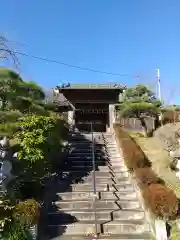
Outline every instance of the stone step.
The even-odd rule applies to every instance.
[[[82,152],[72,151],[70,154],[71,158],[73,156],[78,156],[79,155],[87,157],[85,156],[91,156],[92,158],[92,152],[90,151]],[[99,152],[94,153],[97,155],[102,155],[102,152],[99,151]]]
[[[94,206],[97,208],[95,209],[107,209],[118,210],[119,208],[119,204],[118,204],[112,200],[96,200],[95,205],[94,204],[95,203],[91,200],[85,201],[81,200],[83,201],[58,201],[54,202],[54,205],[58,208],[63,209],[63,211],[68,210],[74,210],[90,209],[94,209]],[[125,208],[127,205],[126,203]]]
[[[91,172],[93,169],[93,167],[91,166],[74,165],[71,165],[71,166],[67,164],[68,165],[64,165],[61,170],[63,170],[63,172],[74,171],[84,171],[84,173],[87,172]],[[110,170],[109,167],[107,170],[107,167],[104,172],[106,171],[107,172],[111,171]],[[96,166],[96,171],[100,170],[98,166]]]
[[[66,223],[70,223],[78,221],[94,221],[96,217],[97,222],[98,220],[100,225],[101,224],[102,224],[109,221],[127,221],[139,220],[144,221],[145,219],[145,214],[143,211],[127,210],[109,210],[101,211],[99,208],[99,211],[93,212],[95,211],[90,212],[86,212],[82,210],[78,210],[74,211],[72,210],[64,212],[65,211],[61,212],[60,210],[57,212],[49,212],[48,215],[48,221],[49,223],[54,225],[55,224]]]
[[[126,191],[130,192],[134,191],[134,186],[133,188],[132,184],[111,184],[103,183],[100,183],[96,184],[96,191],[100,191],[104,192],[109,191],[117,191],[119,192],[124,191],[122,192]],[[93,184],[91,183],[80,183],[76,184],[72,184],[67,188],[66,192],[73,191],[80,191],[89,192],[93,191]]]
[[[130,223],[123,223],[120,221],[112,222],[111,222],[103,224],[103,228],[104,232],[103,231],[102,235],[108,236],[115,234],[121,234],[119,233],[126,234],[130,234],[128,233],[135,234],[139,234],[148,233],[149,231],[149,226],[148,224],[140,223],[134,223],[136,224]],[[82,234],[87,236],[91,236],[95,234],[95,225],[91,223],[81,222],[74,222],[76,223],[69,224],[65,224],[57,225],[49,224],[48,227],[49,228],[59,229],[59,231],[63,232],[63,236],[70,235],[80,235]],[[101,229],[100,224],[97,224],[97,232],[101,233]]]
[[[128,221],[113,221],[111,222],[110,222],[103,224],[103,230],[105,234],[108,233],[106,234],[112,233],[110,234],[127,233],[142,233],[150,231],[150,225],[140,221],[139,223],[134,221],[133,220],[130,224]]]
[[[109,211],[101,211],[94,213],[96,212],[85,212],[82,210],[78,211],[72,211],[60,212],[52,213],[54,212],[48,213],[48,223],[52,225],[58,225],[62,223],[70,223],[79,221],[83,222],[84,221],[92,221],[91,224],[93,224],[95,220],[95,217],[98,222],[98,224],[101,224],[106,222],[111,221],[111,212]]]
[[[94,192],[64,192],[62,193],[58,193],[56,194],[59,199],[60,197],[60,199],[65,201],[66,200],[72,200],[76,201],[81,200],[89,200],[89,199],[94,197]],[[99,198],[99,193],[97,193],[97,198]]]
[[[129,201],[137,200],[137,196],[136,192],[100,192],[96,192],[98,193],[96,195],[98,199],[105,200],[131,200]],[[89,200],[91,197],[91,200],[94,196],[94,192],[63,192],[61,193],[57,193],[58,200],[60,199],[64,201],[68,201],[69,200],[73,201],[84,200]]]
[[[92,148],[88,147],[87,149],[85,148],[81,148],[73,147],[72,149],[72,153],[73,152],[77,153],[75,152],[82,153],[88,153],[86,152],[90,153],[88,152],[92,153]],[[99,147],[95,147],[94,151],[95,149],[95,152],[99,153],[97,152],[103,152],[104,153],[106,151],[104,147],[102,147],[98,146]]]
[[[115,234],[107,236],[104,234],[102,234],[99,238],[98,236],[98,240],[108,240],[106,239],[113,240],[125,240],[129,239],[138,240],[152,240],[152,238],[149,232],[141,234],[130,234],[132,233],[126,234]],[[53,240],[89,240],[96,239],[91,236],[80,235],[76,235],[72,236],[68,235],[64,236],[62,235],[58,237],[53,237]]]
[[[96,184],[102,184],[104,183],[112,185],[113,184],[131,184],[131,182],[130,178],[124,179],[119,180],[121,181],[114,180],[113,178],[103,179],[105,178],[101,179],[103,178],[98,178],[95,180]],[[84,182],[86,183],[90,183],[93,184],[93,178],[84,178]]]
[[[94,206],[96,206],[96,209],[103,209],[110,210],[108,209],[115,210],[121,209],[124,210],[132,210],[132,209],[136,210],[141,209],[141,206],[139,202],[137,201],[129,201],[125,200],[119,201],[119,200],[115,202],[114,200],[96,200],[96,204],[94,205],[93,201],[87,201],[81,200],[83,201],[75,201],[77,202],[71,201],[57,201],[52,204],[55,205],[59,210],[59,208],[64,211],[69,210],[82,210],[87,211],[91,209],[94,210]]]
[[[121,167],[125,167],[126,168],[125,164],[123,163],[125,162],[120,161],[116,162],[112,161],[109,163],[109,166],[114,168],[119,167],[117,168]]]
[[[85,174],[84,170],[80,170],[76,171],[70,170],[71,171],[67,171],[59,172],[59,174],[63,174],[62,173],[70,175],[75,177],[76,176],[81,176],[85,175]],[[101,171],[100,173],[100,171],[96,171],[96,178],[99,177],[107,177],[115,175],[110,172],[104,171],[106,172]],[[118,173],[118,176],[128,176],[128,173],[126,172],[122,172]],[[91,176],[93,173],[91,170],[87,175],[87,176]]]
[[[104,199],[104,200],[108,199],[123,200],[131,200],[129,201],[137,200],[137,196],[136,192],[100,192],[99,195],[100,199]]]
[[[72,162],[67,162],[67,164],[70,164],[76,166],[92,166],[93,164],[92,160],[88,160],[86,161],[87,160],[84,161],[83,159],[79,160],[74,159],[76,160],[70,161]],[[108,165],[108,161],[106,161],[103,159],[101,160],[99,160],[95,161],[95,165],[99,166],[103,165],[101,166],[106,166],[107,163]]]
[[[113,184],[123,183],[127,184],[131,183],[131,182],[130,178],[126,177],[116,178],[110,177],[106,178],[108,177],[104,178],[96,177],[96,183],[100,183]],[[92,184],[93,180],[93,175],[86,177],[83,178],[84,182],[90,183],[91,182]]]
[[[87,192],[92,192],[93,190],[93,184],[89,183],[81,183],[77,184],[73,184],[69,185],[69,186],[66,191],[67,192],[73,191],[74,192],[78,191],[79,193],[80,191],[84,192],[82,191]],[[96,186],[96,190],[99,191],[108,191],[108,189],[107,184],[99,184]],[[58,190],[61,192],[61,189]],[[114,190],[114,187],[113,188]]]
[[[134,186],[133,188],[132,184],[111,184],[103,183],[100,183],[96,184],[96,191],[117,191],[119,192],[124,191],[128,191],[130,192],[134,191]],[[70,184],[67,188],[66,192],[75,191],[73,192],[78,191],[78,192],[80,191],[89,192],[93,191],[93,184],[91,183],[79,183],[77,184]],[[61,181],[59,185],[61,186]],[[61,192],[61,189],[58,190]]]
[[[81,222],[77,222],[77,223],[70,224],[56,225],[48,225],[48,232],[52,232],[51,236],[55,234],[52,234],[56,232],[57,237],[59,233],[59,235],[62,235],[63,232],[63,238],[64,236],[75,235],[81,235],[88,236],[93,235],[94,232],[95,234],[95,225],[91,224],[93,223],[86,224],[88,223],[82,224]],[[97,227],[98,232],[102,231],[101,230],[100,227],[100,223]]]
[[[100,171],[109,171],[109,169],[113,172],[120,172],[127,171],[127,167],[125,166],[119,166],[118,168],[111,166],[100,166],[98,167]]]
[[[91,150],[92,146],[92,142],[88,141],[85,142],[81,141],[76,141],[78,142],[74,141],[69,141],[69,144],[72,146],[74,146],[78,148],[90,148]],[[95,147],[105,147],[105,144],[103,143],[99,144],[101,143],[95,143]]]
[[[145,214],[143,210],[142,211],[138,210],[139,211],[129,210],[117,210],[119,211],[114,211],[112,212],[112,216],[113,220],[116,220],[114,221],[119,220],[123,221],[130,220],[142,220],[142,222],[145,218]]]
[[[64,172],[71,171],[80,171],[84,170],[84,172],[89,172],[93,170],[91,165],[87,166],[89,165],[84,166],[80,165],[73,165],[67,164],[62,167],[62,169]],[[104,166],[96,166],[96,171],[98,171],[98,170],[102,172],[110,172],[110,171],[114,173],[125,172],[127,172],[128,171],[126,166],[120,166],[117,168],[118,167]]]
[[[112,189],[112,188],[116,190],[115,191],[121,192],[122,191],[129,191],[134,192],[135,189],[134,188],[132,184],[126,184],[119,183],[115,184],[111,187],[109,188]]]
[[[79,161],[83,159],[85,161],[90,160],[88,161],[92,161],[92,155],[88,155],[90,156],[86,155],[86,156],[80,155],[74,156],[70,155],[69,154],[68,159],[72,161],[72,160],[75,161],[73,160],[78,161]],[[101,160],[105,158],[105,156],[99,155],[100,156],[95,156],[95,161]],[[107,158],[108,160],[108,157]]]

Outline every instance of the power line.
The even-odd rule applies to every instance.
[[[85,67],[81,67],[79,66],[66,63],[55,60],[53,60],[46,58],[41,57],[27,54],[28,53],[24,53],[19,51],[14,51],[14,53],[24,56],[29,57],[43,61],[49,62],[50,63],[54,63],[78,69],[86,71],[89,71],[103,74],[110,75],[114,75],[124,77],[131,77],[135,78],[140,76],[137,75],[123,74],[111,72],[108,72],[94,69]],[[8,40],[6,39],[7,42],[13,43],[21,46],[32,47],[34,47],[31,45],[22,43],[18,41],[14,41]]]
[[[107,72],[94,69],[83,67],[81,67],[79,66],[66,63],[55,60],[50,59],[37,56],[26,54],[28,53],[25,53],[17,51],[12,51],[16,54],[24,56],[29,57],[40,60],[45,61],[51,63],[53,63],[63,65],[65,66],[74,68],[86,71],[88,71],[104,74],[110,75],[114,75],[124,77],[130,76],[131,75],[125,74],[123,74],[111,72]]]

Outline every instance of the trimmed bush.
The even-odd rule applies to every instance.
[[[141,191],[146,206],[157,218],[161,218],[168,219],[178,215],[177,210],[178,212],[178,200],[175,194],[169,189],[165,185],[164,181],[157,176],[150,167],[151,165],[148,159],[144,153],[134,140],[119,126],[115,125],[115,129],[117,141],[122,149],[126,164],[129,170],[133,171],[135,177]]]
[[[15,208],[14,214],[14,218],[23,225],[30,227],[36,224],[37,224],[40,214],[39,208],[39,204],[34,200],[32,199],[28,199],[30,200],[23,201],[18,203]]]
[[[137,168],[135,171],[135,176],[138,181],[138,184],[142,186],[143,187],[150,186],[148,185],[155,184],[165,184],[163,180],[157,176],[157,175],[152,169],[147,167],[148,168]]]
[[[150,167],[151,165],[151,163],[143,152],[133,139],[130,136],[130,135],[121,128],[116,125],[115,128],[117,140],[121,146],[127,167],[130,171],[134,171],[137,168]]]
[[[156,216],[158,218],[168,219],[176,215],[178,210],[178,200],[176,196],[173,192],[173,191],[164,186],[160,184],[151,184],[151,185],[144,189],[143,191],[143,195],[145,202],[146,205]]]

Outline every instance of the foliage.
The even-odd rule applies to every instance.
[[[13,99],[15,99],[15,97],[22,94],[22,90],[21,86],[23,83],[23,81],[18,74],[10,70],[4,69],[0,69],[0,90],[1,108],[3,110],[8,109],[9,104],[12,103]]]
[[[12,123],[14,122],[8,122],[10,123],[6,123],[0,124],[0,133],[2,137],[2,135],[5,136],[12,137],[12,134],[16,132],[20,127],[18,123],[19,122]]]
[[[8,223],[9,224],[12,220],[12,216],[14,208],[14,204],[12,202],[10,197],[6,194],[5,194],[1,197],[0,204],[0,232],[2,232]]]
[[[164,186],[160,184],[152,184],[143,190],[143,194],[147,207],[159,218],[168,219],[175,216],[177,214],[178,208],[178,201],[176,196],[173,192],[173,191]]]
[[[27,115],[21,119],[19,125],[21,125],[21,129],[13,135],[17,140],[17,144],[13,147],[17,149],[18,155],[17,157],[19,161],[19,175],[11,185],[11,189],[16,193],[16,197],[20,199],[33,198],[39,201],[42,197],[42,194],[44,189],[44,185],[47,178],[52,172],[56,172],[58,166],[62,161],[60,155],[66,149],[61,142],[66,139],[67,135],[67,131],[66,126],[64,121],[57,118],[53,116],[49,117],[45,116]]]
[[[17,121],[18,118],[22,117],[22,113],[20,111],[16,110],[12,111],[14,110],[10,111],[0,111],[0,123],[13,122]]]
[[[15,207],[14,215],[13,215],[16,220],[17,221],[21,223],[21,225],[26,225],[24,226],[30,227],[36,224],[39,218],[40,214],[39,209],[39,205],[36,201],[32,199],[27,199],[29,200],[22,201],[18,203]]]
[[[18,222],[14,220],[12,222],[4,232],[3,235],[3,239],[6,240],[33,240],[33,238],[29,231],[30,230],[26,228]]]
[[[52,103],[44,101],[45,95],[43,90],[36,83],[24,81],[19,74],[7,69],[0,69],[0,135],[9,136],[15,143],[14,147],[11,149],[11,153],[18,152],[18,159],[13,162],[13,174],[14,172],[14,165],[18,168],[16,172],[18,176],[8,185],[8,189],[14,193],[14,201],[8,196],[0,201],[0,225],[4,235],[4,239],[19,240],[32,239],[26,228],[37,222],[39,215],[39,210],[37,202],[33,199],[41,200],[45,180],[52,172],[56,170],[56,165],[59,161],[59,153],[63,151],[62,140],[66,134],[65,127],[65,122],[59,119],[51,113],[56,111],[56,108]]]
[[[144,118],[149,116],[153,117],[152,116],[157,118],[157,116],[159,112],[159,108],[161,105],[160,101],[158,101],[154,93],[146,86],[142,85],[138,85],[133,88],[128,88],[125,93],[125,98],[123,103],[119,105],[119,111],[120,117],[126,118],[127,117],[134,117],[138,118],[141,122],[141,123],[144,128],[146,134],[148,130]]]
[[[7,69],[0,69],[0,89],[1,109],[4,110],[19,110],[20,112],[27,113],[34,113],[41,114],[43,111],[43,116],[46,109],[44,108],[44,104],[45,94],[40,86],[33,82],[24,81],[18,74],[11,70]]]
[[[31,235],[28,232],[29,227],[30,227],[37,223],[40,214],[39,210],[39,206],[37,202],[35,200],[31,199],[17,203],[17,200],[13,198],[13,196],[6,193],[3,197],[0,202],[0,232],[3,236],[3,239],[9,239],[16,240],[23,239],[21,240],[27,239],[31,239]]]
[[[59,122],[59,120],[53,117],[37,116],[27,116],[22,119],[21,126],[23,130],[16,133],[15,136],[17,138],[20,148],[18,154],[18,159],[23,162],[25,168],[30,172],[31,170],[34,175],[38,175],[39,174],[43,176],[47,170],[50,170],[51,164],[51,159],[46,158],[49,154],[55,150],[56,154],[61,148],[61,140],[59,136],[59,131],[62,126],[63,128],[63,121]]]

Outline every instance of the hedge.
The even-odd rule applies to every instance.
[[[156,216],[162,219],[167,219],[177,215],[178,207],[178,200],[172,190],[168,189],[167,187],[160,184],[151,184],[150,186],[144,189],[143,190],[143,196],[146,201],[146,204]]]
[[[132,172],[140,189],[142,196],[144,199],[144,203],[147,208],[158,218],[170,219],[176,216],[178,212],[178,200],[176,196],[173,191],[166,187],[164,181],[158,177],[151,167],[151,163],[148,159],[144,153],[134,140],[130,136],[130,135],[121,128],[117,123],[114,127],[115,132],[117,141],[123,152],[125,164],[126,164],[128,169]]]
[[[127,166],[130,171],[134,171],[137,168],[149,167],[151,166],[151,162],[149,160],[136,143],[129,135],[128,133],[121,129],[123,128],[119,127],[117,126],[119,125],[114,125],[117,139],[123,150],[124,159]]]
[[[141,185],[141,187],[146,187],[152,184],[160,184],[164,185],[165,183],[162,179],[158,177],[156,173],[149,167],[144,167],[146,168],[137,168],[134,173],[135,173],[135,176],[138,181],[139,185]]]

